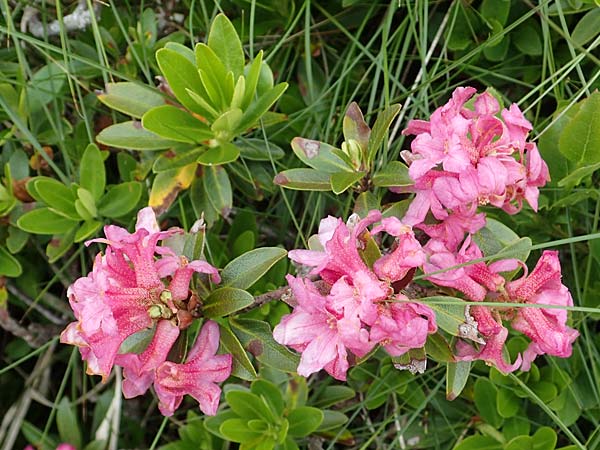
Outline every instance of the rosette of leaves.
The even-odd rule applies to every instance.
[[[413,184],[406,165],[398,161],[391,161],[383,168],[375,173],[376,157],[383,144],[391,123],[400,110],[400,104],[393,104],[379,113],[372,129],[368,126],[358,105],[354,101],[348,108],[343,120],[343,134],[344,140],[339,148],[323,142],[299,137],[293,139],[291,145],[294,152],[299,159],[310,168],[295,168],[286,170],[276,175],[274,183],[290,189],[316,191],[332,191],[337,195],[351,188],[361,192],[369,191],[372,187],[407,186]]]
[[[286,450],[299,449],[296,440],[305,437],[318,430],[324,418],[324,414],[321,409],[304,405],[304,402],[296,403],[294,398],[288,395],[285,400],[282,392],[275,384],[263,379],[253,381],[249,390],[238,385],[224,394],[229,408],[222,411],[216,416],[205,421],[206,430],[225,440],[240,443],[240,450],[249,449],[257,449],[268,450],[277,449]]]
[[[41,176],[34,177],[29,180],[26,187],[28,194],[36,200],[36,208],[23,214],[17,221],[17,226],[22,230],[29,233],[52,236],[45,250],[50,262],[56,261],[75,243],[81,242],[93,236],[103,224],[105,218],[112,219],[119,218],[130,212],[137,206],[142,194],[142,186],[140,182],[130,181],[106,187],[106,173],[103,160],[108,156],[108,152],[101,152],[95,144],[89,144],[83,154],[79,168],[79,183],[74,182],[67,185],[51,177]]]
[[[156,174],[151,191],[149,204],[159,213],[167,209],[179,190],[189,188],[193,182],[202,184],[191,189],[197,198],[192,203],[207,203],[213,211],[225,216],[231,207],[231,184],[227,173],[218,166],[235,162],[242,155],[251,160],[268,160],[283,157],[283,152],[275,146],[265,147],[240,138],[261,123],[270,124],[283,120],[283,115],[268,112],[287,88],[287,82],[274,85],[272,71],[264,61],[262,51],[247,65],[238,33],[226,16],[220,14],[213,21],[206,44],[198,43],[193,50],[172,41],[156,52],[156,60],[164,79],[163,88],[166,96],[152,89],[130,82],[108,84],[105,92],[99,95],[99,100],[110,107],[131,116],[133,120],[112,125],[102,131],[97,137],[98,142],[113,147],[137,150],[165,150],[154,161],[153,170]],[[199,165],[203,166],[201,180],[195,181]]]

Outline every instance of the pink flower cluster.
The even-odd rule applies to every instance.
[[[143,395],[153,383],[159,399],[159,408],[164,415],[172,415],[186,394],[192,395],[199,403],[203,413],[214,415],[219,404],[220,388],[215,384],[225,380],[231,373],[232,355],[216,355],[219,339],[218,324],[209,321],[205,323],[194,346],[189,353],[185,364],[168,361],[169,354],[182,329],[187,328],[198,314],[196,297],[190,292],[191,277],[196,272],[206,274],[217,284],[220,280],[217,269],[202,260],[189,261],[183,256],[178,255],[168,246],[159,246],[158,242],[184,231],[176,228],[161,232],[151,207],[139,211],[135,230],[132,234],[120,227],[109,225],[104,228],[106,238],[89,241],[108,244],[104,253],[96,256],[91,273],[75,281],[68,289],[68,297],[77,321],[68,325],[61,335],[61,342],[78,346],[83,359],[87,362],[87,374],[101,375],[105,381],[116,363],[124,368],[123,392],[126,398]],[[119,353],[123,342],[131,335],[152,328],[156,329],[152,341],[142,353]]]
[[[414,269],[425,262],[425,254],[413,234],[412,229],[395,218],[382,219],[380,211],[371,211],[365,219],[357,221],[355,215],[346,223],[337,218],[329,217],[321,221],[318,237],[322,250],[295,250],[288,253],[293,261],[313,267],[312,274],[321,276],[323,282],[319,287],[306,278],[288,276],[288,281],[297,303],[292,313],[284,317],[274,331],[274,340],[303,353],[297,372],[305,377],[323,368],[336,379],[345,380],[352,358],[365,356],[377,345],[381,345],[391,356],[399,356],[414,348],[422,348],[429,333],[434,333],[437,329],[433,311],[426,306],[409,301],[407,297],[395,291],[393,284],[400,281]],[[377,257],[371,269],[362,258],[369,243],[374,243],[371,236],[384,232],[394,237],[396,246],[393,252]],[[367,227],[380,220],[380,225],[368,232]]]
[[[476,92],[474,88],[457,88],[448,103],[434,111],[429,121],[413,120],[403,134],[415,135],[410,152],[402,152],[414,182],[413,186],[391,189],[397,192],[412,192],[416,194],[402,220],[382,217],[378,211],[371,211],[365,219],[358,221],[352,217],[346,225],[339,219],[329,217],[321,221],[318,237],[322,250],[293,250],[288,253],[293,261],[313,268],[309,275],[321,277],[320,288],[308,278],[287,278],[298,305],[274,330],[275,340],[302,353],[298,373],[306,376],[323,368],[336,378],[344,380],[352,357],[362,358],[379,344],[393,357],[423,346],[428,334],[436,331],[435,315],[428,306],[408,298],[399,291],[412,280],[415,269],[420,269],[435,286],[455,289],[472,302],[493,301],[504,305],[495,308],[473,305],[465,309],[465,323],[457,331],[456,360],[482,360],[504,372],[528,369],[539,354],[569,357],[578,332],[567,326],[567,308],[573,304],[569,290],[562,284],[558,252],[545,251],[530,275],[524,263],[515,259],[501,260],[488,264],[479,260],[484,256],[472,236],[486,225],[486,217],[478,208],[484,205],[496,206],[511,214],[519,212],[525,199],[536,210],[540,187],[549,180],[548,170],[534,143],[526,141],[532,127],[515,104],[501,111],[497,100],[487,92],[477,96],[470,107],[466,106]],[[530,347],[511,364],[505,360],[505,345],[509,332],[505,322],[531,339]],[[391,248],[372,259],[374,240],[370,237],[385,233],[395,238]],[[508,282],[504,275],[521,267],[526,273],[517,280]],[[557,308],[523,307],[522,304],[548,304]],[[413,227],[422,231],[418,242],[413,232]],[[379,222],[369,233],[366,228]]]
[[[477,212],[478,205],[493,205],[513,214],[521,210],[524,199],[537,211],[539,190],[549,179],[548,169],[535,144],[527,141],[527,136],[532,127],[515,103],[501,111],[498,102],[488,91],[478,95],[473,103],[473,110],[464,106],[475,95],[476,89],[469,87],[456,88],[449,102],[434,111],[429,121],[411,120],[402,134],[416,136],[411,144],[412,152],[402,152],[404,160],[409,164],[409,174],[416,183],[409,189],[417,194],[404,219],[406,223],[421,229],[432,238],[443,240],[453,252],[463,239],[465,232],[474,233],[485,225],[485,217]],[[438,223],[432,225],[423,224],[429,210]]]

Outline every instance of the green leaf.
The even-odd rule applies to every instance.
[[[342,193],[351,187],[357,182],[363,178],[367,174],[363,170],[358,172],[340,172],[331,174],[330,179],[331,187],[332,191],[336,194]]]
[[[493,438],[488,436],[478,435],[470,436],[466,438],[453,448],[453,450],[502,450],[503,448],[502,444]]]
[[[277,174],[274,179],[274,183],[289,189],[299,190],[320,191],[331,191],[330,175],[328,173],[320,172],[313,169],[297,168],[283,171]]]
[[[259,396],[247,391],[233,390],[226,393],[225,396],[227,403],[235,413],[242,418],[247,420],[256,419],[261,419],[269,423],[275,423],[275,417],[264,401]]]
[[[108,191],[100,200],[98,204],[98,211],[100,215],[104,217],[115,218],[125,215],[136,207],[141,197],[142,191],[142,183],[131,181],[110,187]]]
[[[248,426],[246,419],[229,419],[223,422],[219,428],[220,433],[227,439],[234,442],[245,443],[249,443],[263,439],[263,432],[259,431],[251,430]]]
[[[343,120],[343,134],[346,141],[355,140],[360,146],[363,152],[363,155],[366,155],[371,131],[368,125],[365,121],[362,113],[356,102],[352,102],[349,106]]]
[[[74,206],[76,198],[72,190],[57,180],[47,177],[37,177],[28,182],[34,185],[35,190],[40,199],[62,216],[68,219],[75,220],[81,220]]]
[[[61,234],[76,225],[78,221],[67,218],[54,212],[48,208],[39,208],[26,213],[19,218],[17,222],[18,227],[25,231],[36,234]]]
[[[504,388],[498,389],[496,400],[497,410],[500,416],[506,418],[512,417],[516,415],[519,411],[522,406],[522,400],[517,397],[511,390]]]
[[[226,217],[228,216],[233,206],[233,198],[232,189],[228,174],[222,166],[209,166],[204,170],[205,184],[205,188],[209,202],[219,212],[221,216]]]
[[[232,71],[236,78],[243,73],[245,58],[240,39],[235,28],[227,17],[223,14],[219,14],[215,18],[212,23],[208,37],[208,46],[217,54],[224,65],[227,71]]]
[[[27,242],[29,235],[28,233],[14,226],[8,226],[8,236],[6,240],[6,247],[10,253],[15,254],[22,250]]]
[[[106,180],[106,177],[103,157],[98,147],[94,144],[89,144],[86,148],[82,157],[79,170],[80,186],[86,189],[91,193],[94,200],[98,200],[104,192]]]
[[[195,48],[196,64],[199,70],[200,78],[208,95],[205,100],[209,99],[215,108],[225,110],[230,104],[233,93],[233,73],[229,81],[228,72],[220,58],[211,48],[202,43],[198,43]]]
[[[0,276],[15,277],[19,277],[22,273],[22,267],[18,260],[12,255],[2,246],[0,246]]]
[[[183,148],[172,149],[166,152],[161,153],[155,160],[151,170],[156,173],[163,172],[163,171],[176,169],[190,164],[197,161],[198,157],[207,151],[207,147],[202,146],[193,148],[186,146]]]
[[[108,83],[103,93],[97,95],[98,100],[109,107],[113,109],[136,118],[140,118],[149,110],[157,106],[164,105],[165,101],[164,97],[157,91],[146,86],[131,82],[118,82],[116,83]]]
[[[391,123],[401,109],[401,104],[393,104],[378,114],[375,124],[374,124],[369,138],[368,147],[368,158],[367,156],[368,167],[370,167],[371,163],[384,140]]]
[[[143,128],[141,122],[129,121],[112,125],[102,130],[96,137],[96,141],[105,145],[117,148],[122,148],[136,150],[156,150],[170,148],[177,144],[175,141],[162,138],[151,132]]]
[[[193,64],[196,64],[195,54],[193,50],[186,46],[180,43],[171,41],[166,43],[164,47],[168,49],[173,50],[185,57]],[[169,37],[171,36],[167,36],[167,38]]]
[[[95,234],[99,230],[102,225],[102,222],[95,220],[88,220],[83,223],[77,230],[74,237],[74,242],[78,243],[87,239]]]
[[[223,317],[238,311],[252,305],[254,301],[254,297],[245,290],[229,287],[223,287],[211,292],[207,298],[203,301],[203,306],[202,310],[204,315],[209,318],[214,318]]]
[[[332,151],[336,148],[328,144],[319,141],[296,137],[291,141],[291,147],[298,158],[307,165],[318,171],[331,174],[343,171],[352,173],[354,169]]]
[[[204,178],[197,177],[193,182],[190,189],[190,198],[194,212],[197,217],[203,217],[209,227],[218,219],[218,213],[210,203],[208,200],[204,185]]]
[[[244,133],[248,128],[252,128],[259,120],[271,107],[279,98],[288,87],[288,83],[284,83],[280,83],[258,97],[258,99],[251,103],[248,108],[244,111],[243,115],[235,131],[237,133]]]
[[[197,163],[208,166],[227,164],[238,159],[240,152],[236,146],[230,143],[221,143],[218,147],[210,148],[196,159]]]
[[[28,84],[26,91],[26,96],[29,113],[32,114],[40,110],[58,96],[60,96],[62,91],[66,84],[66,72],[58,63],[53,62],[44,66],[34,74]]]
[[[468,379],[471,367],[471,361],[459,361],[454,363],[447,363],[446,380],[446,398],[449,400],[453,400],[457,398],[464,388]]]
[[[154,108],[145,113],[142,119],[142,126],[147,130],[167,139],[179,142],[192,143],[201,143],[213,138],[214,134],[206,124],[199,120],[189,113],[171,105],[166,105]]]
[[[448,304],[440,303],[446,301],[461,301],[461,299],[452,297],[442,296],[435,296],[431,297],[423,298],[422,301],[433,310],[436,316],[436,322],[439,327],[453,336],[459,336],[459,326],[465,323],[466,319],[465,314],[465,309],[466,305]]]
[[[589,177],[595,173],[596,171],[600,169],[600,162],[596,163],[597,164],[583,166],[576,169],[569,174],[558,182],[558,187],[564,187],[567,189],[571,189],[581,184],[583,179]]]
[[[161,70],[171,89],[179,102],[189,110],[204,116],[209,116],[210,112],[205,108],[198,104],[190,95],[188,90],[205,99],[208,95],[201,80],[196,66],[184,56],[177,52],[168,48],[164,48],[157,51],[156,55],[156,59]]]
[[[542,41],[538,30],[533,21],[530,20],[519,26],[515,32],[511,34],[512,41],[520,52],[526,55],[535,56],[541,55],[543,50]]]
[[[263,55],[263,51],[261,49],[255,58],[250,65],[246,67],[244,71],[246,76],[245,91],[244,97],[241,108],[245,110],[255,98],[257,89],[258,81],[260,76],[262,64]]]
[[[77,226],[72,224],[71,228],[64,227],[61,231],[61,233],[53,236],[46,246],[46,253],[49,263],[54,263],[68,251],[72,246],[74,242],[74,237]]]
[[[438,333],[428,335],[427,340],[425,344],[425,351],[428,357],[438,362],[454,362],[455,359],[449,344],[444,336]]]
[[[586,100],[582,102],[578,112],[573,118],[564,128],[559,139],[559,150],[566,158],[580,165],[588,166],[600,162],[600,92],[595,91]]]
[[[276,262],[285,257],[287,253],[284,249],[276,247],[264,247],[255,249],[236,258],[226,265],[221,274],[223,285],[242,289],[246,289],[250,287],[264,275]]]
[[[557,442],[557,435],[555,431],[549,427],[545,426],[539,428],[532,437],[533,450],[554,450]]]
[[[600,28],[600,8],[594,8],[586,13],[579,21],[572,32],[571,37],[574,45],[583,46],[593,39],[598,36],[598,31]]]
[[[94,199],[91,193],[86,189],[82,188],[78,188],[77,191],[78,198],[75,202],[75,207],[80,216],[86,220],[88,220],[97,216],[97,210]]]
[[[480,378],[475,382],[474,391],[474,400],[481,417],[489,424],[498,429],[502,425],[503,419],[498,413],[496,406],[496,398],[498,394],[498,390],[490,380],[486,378]]]
[[[242,118],[243,114],[241,110],[237,108],[233,108],[221,114],[213,123],[211,127],[212,131],[217,135],[217,139],[220,139],[222,141],[227,141],[235,134],[235,130]]]
[[[258,320],[248,319],[241,319],[230,317],[229,321],[235,333],[239,338],[244,348],[256,357],[259,361],[267,366],[289,373],[295,373],[299,362],[299,356],[291,352],[285,347],[277,343],[273,338],[272,331],[267,323]]]
[[[285,152],[278,146],[271,142],[266,141],[263,139],[250,138],[248,139],[235,140],[235,145],[239,150],[242,157],[249,160],[258,161],[262,161],[279,160],[285,156]]]
[[[324,417],[317,431],[320,432],[338,429],[340,427],[347,423],[349,419],[346,415],[338,411],[326,409],[322,411],[324,413]]]
[[[510,0],[483,0],[480,9],[482,17],[486,20],[496,20],[503,26],[505,25],[509,15],[510,10],[511,2]]]
[[[355,397],[356,393],[353,389],[347,386],[337,385],[331,385],[324,388],[317,398],[313,403],[314,406],[320,408],[325,408]]]
[[[274,413],[276,417],[283,415],[285,406],[282,394],[278,387],[268,380],[259,379],[254,381],[251,386],[251,392],[256,395],[262,398],[263,400]]]
[[[151,328],[146,328],[131,335],[126,338],[123,342],[119,348],[119,354],[129,353],[141,354],[148,346],[151,342],[156,332],[156,326]]]
[[[521,238],[510,228],[495,219],[487,218],[485,227],[473,235],[473,239],[480,248],[486,257],[497,255],[502,259],[515,258],[525,262],[529,255],[532,243],[530,238]]]
[[[405,186],[409,186],[414,184],[414,182],[408,173],[408,167],[404,164],[398,161],[391,161],[380,171],[373,176],[373,182],[375,186],[382,187]]]
[[[290,412],[288,416],[289,425],[288,434],[298,438],[307,436],[318,429],[319,425],[322,423],[324,416],[323,412],[319,409],[312,407],[305,406],[294,409]]]
[[[366,191],[359,194],[354,203],[354,207],[353,212],[359,215],[358,216],[363,218],[367,216],[368,212],[374,209],[380,209],[379,199],[370,191]]]
[[[220,344],[222,352],[231,354],[233,358],[232,367],[232,375],[247,381],[253,381],[257,376],[256,371],[249,358],[237,337],[232,333],[230,329],[224,326],[220,326]]]
[[[21,426],[21,431],[27,441],[36,445],[41,450],[54,450],[58,447],[59,443],[54,437],[49,436],[29,422],[24,419]]]
[[[68,443],[76,448],[81,448],[82,438],[76,416],[71,407],[70,403],[66,397],[63,397],[58,405],[56,415],[56,421],[61,441]]]
[[[517,436],[508,442],[503,448],[503,450],[533,450],[532,443],[532,438],[528,436]]]

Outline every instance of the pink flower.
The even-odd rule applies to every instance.
[[[155,334],[151,343],[141,354],[130,353],[117,355],[115,363],[123,367],[123,383],[122,388],[125,398],[132,398],[144,394],[155,380],[155,370],[166,360],[170,350],[180,334],[180,329],[170,321],[166,320],[160,320],[157,324]]]
[[[418,303],[410,302],[405,296],[398,294],[393,302],[386,307],[382,306],[378,318],[370,329],[370,339],[380,343],[391,356],[399,356],[414,348],[422,348],[425,344],[428,334],[437,332],[434,312],[428,307]]]
[[[559,308],[518,308],[516,317],[512,322],[512,327],[528,336],[533,341],[525,352],[522,370],[528,370],[532,361],[538,355],[547,354],[562,357],[569,357],[572,352],[572,344],[579,334],[577,331],[567,326],[567,310]],[[506,285],[506,290],[511,301],[520,303],[543,304],[562,306],[573,306],[572,298],[568,290],[561,282],[561,270],[557,251],[544,251],[536,266],[529,276],[525,276]]]
[[[220,388],[216,383],[225,381],[231,375],[232,363],[232,355],[216,355],[219,344],[219,328],[215,322],[207,321],[202,328],[196,342],[188,354],[186,363],[180,364],[168,361],[162,363],[156,370],[156,376],[154,385],[159,401],[159,409],[164,416],[171,416],[181,403],[185,394],[189,394],[198,402],[202,412],[208,415],[216,415],[221,392]]]
[[[122,228],[111,225],[105,227],[106,238],[89,241],[107,243],[105,255],[97,254],[91,273],[75,281],[68,289],[69,301],[77,321],[68,325],[61,335],[61,342],[78,346],[83,359],[88,362],[87,373],[101,375],[105,381],[112,368],[122,343],[130,335],[151,327],[158,321],[165,319],[177,320],[179,310],[185,310],[189,292],[189,284],[192,271],[210,274],[216,282],[219,278],[216,269],[203,261],[188,262],[183,257],[176,257],[168,247],[159,247],[158,242],[183,230],[173,229],[161,232],[151,208],[144,208],[139,212],[135,233],[130,233]],[[165,262],[156,259],[156,255],[164,255]]]
[[[354,299],[352,289],[342,278],[332,287],[332,300],[318,291],[312,282],[288,275],[287,280],[298,303],[293,312],[285,316],[273,331],[274,339],[281,344],[286,345],[302,353],[300,363],[297,370],[300,375],[307,376],[324,368],[335,379],[345,380],[349,366],[347,348],[359,357],[367,353],[375,346],[369,339],[368,331],[363,327],[357,313],[358,306]],[[337,304],[338,312],[334,308],[336,296],[342,297],[347,303]]]

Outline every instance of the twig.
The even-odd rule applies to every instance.
[[[42,315],[51,322],[57,325],[61,326],[65,326],[65,320],[55,315],[51,312],[47,310],[37,302],[33,300],[26,295],[22,292],[15,286],[8,282],[6,285],[8,291],[28,306],[35,309]],[[68,312],[68,310],[64,308],[63,312]]]
[[[51,338],[57,334],[60,329],[53,325],[44,325],[32,323],[26,328],[21,325],[9,315],[8,309],[4,308],[0,308],[0,327],[14,335],[23,339],[33,348],[38,348],[48,342]]]

